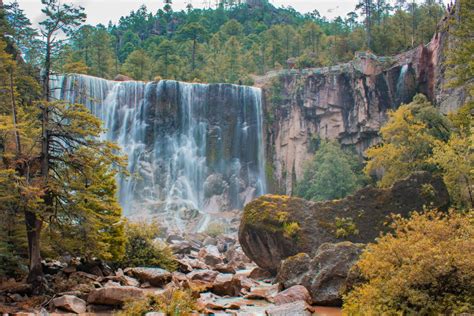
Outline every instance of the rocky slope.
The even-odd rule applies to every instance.
[[[281,71],[268,74],[264,77],[256,78],[256,85],[264,88],[265,94],[266,157],[268,166],[272,166],[273,190],[290,195],[296,179],[302,177],[303,163],[312,156],[312,148],[317,138],[337,139],[343,146],[353,146],[361,154],[370,146],[380,141],[378,133],[381,126],[386,122],[388,110],[395,109],[402,103],[410,102],[415,93],[423,93],[443,112],[447,113],[461,106],[468,95],[464,88],[450,89],[445,87],[446,80],[445,69],[443,65],[445,50],[449,43],[448,24],[443,21],[439,25],[439,30],[427,46],[421,45],[410,51],[391,57],[378,57],[370,53],[361,52],[349,63],[323,68]]]
[[[305,287],[299,285],[291,286],[282,291],[269,275],[253,264],[243,253],[234,235],[222,235],[218,237],[212,237],[205,234],[191,234],[185,236],[171,235],[165,240],[174,251],[178,264],[177,271],[168,271],[155,267],[138,267],[113,270],[101,261],[95,261],[80,265],[75,258],[68,261],[49,260],[44,262],[44,270],[49,283],[49,290],[46,296],[38,297],[30,296],[31,289],[29,285],[11,280],[4,283],[0,282],[0,313],[9,313],[15,315],[50,315],[114,315],[126,302],[143,300],[150,295],[156,295],[163,299],[168,299],[175,290],[188,290],[196,300],[196,314],[211,315],[219,314],[228,315],[281,315],[285,312],[294,315],[311,315],[315,310],[320,311],[321,307],[314,307],[311,295]],[[146,313],[147,316],[166,315],[157,311]],[[340,315],[339,311],[321,308],[325,311]]]

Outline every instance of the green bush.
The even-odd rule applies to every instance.
[[[126,224],[126,246],[125,255],[121,263],[121,265],[125,267],[148,266],[156,266],[173,272],[177,266],[172,250],[166,245],[157,241],[156,239],[160,233],[159,225],[155,222],[148,223],[144,222],[130,222]]]
[[[342,218],[336,217],[335,221],[336,231],[336,237],[339,238],[345,238],[351,235],[358,235],[359,231],[356,225],[351,217]]]
[[[218,222],[213,222],[208,225],[205,231],[205,233],[212,237],[216,237],[225,233],[225,228],[223,224]]]
[[[363,282],[355,286],[344,298],[343,312],[348,315],[448,315],[474,312],[474,241],[474,210],[464,213],[450,211],[449,214],[430,211],[423,214],[413,213],[410,219],[396,217],[393,225],[394,233],[382,237],[374,244],[369,245],[354,268],[354,271],[358,271]]]
[[[362,185],[364,181],[361,169],[360,160],[357,155],[344,151],[337,142],[331,141],[321,141],[312,160],[305,164],[303,178],[297,183],[296,190],[296,195],[309,200],[323,200],[340,199],[352,193]]]

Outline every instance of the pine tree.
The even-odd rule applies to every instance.
[[[128,56],[125,62],[122,67],[122,72],[136,80],[147,80],[151,79],[151,60],[149,56],[142,50],[135,50]]]

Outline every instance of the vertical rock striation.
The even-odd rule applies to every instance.
[[[387,119],[387,111],[397,108],[400,104],[410,102],[416,93],[424,93],[444,114],[460,107],[469,95],[465,88],[450,89],[446,87],[445,68],[443,64],[445,57],[445,49],[449,42],[448,23],[441,23],[439,27],[444,28],[442,32],[436,33],[431,42],[425,46],[421,45],[405,53],[390,57],[378,57],[370,53],[359,52],[351,62],[330,67],[298,70],[290,70],[271,73],[256,79],[256,85],[264,88],[266,104],[265,109],[267,139],[266,144],[267,160],[273,164],[275,182],[273,190],[291,195],[295,180],[302,176],[304,162],[312,157],[314,145],[318,138],[338,140],[344,147],[353,146],[361,155],[369,147],[381,141],[378,132]]]

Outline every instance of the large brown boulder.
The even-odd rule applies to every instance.
[[[109,287],[96,289],[92,291],[89,295],[87,300],[89,304],[111,305],[116,306],[122,305],[128,301],[144,299],[145,297],[145,292],[141,289],[135,287],[127,286],[115,286]]]
[[[285,304],[279,305],[271,307],[266,310],[266,315],[269,316],[312,316],[311,307],[303,300],[293,302]]]
[[[281,305],[290,303],[298,301],[304,301],[310,304],[312,303],[312,300],[310,295],[308,291],[304,286],[300,285],[295,285],[291,287],[281,292],[280,292],[273,297],[273,300],[276,305]]]
[[[239,230],[239,241],[246,255],[262,268],[276,274],[281,260],[299,253],[313,253],[325,242],[337,243],[346,240],[358,243],[365,243],[372,242],[381,232],[389,230],[386,223],[391,213],[408,216],[411,211],[424,209],[424,205],[442,209],[447,207],[449,203],[449,196],[445,185],[440,177],[434,176],[427,172],[418,172],[405,179],[397,182],[390,188],[381,188],[367,187],[360,190],[353,195],[340,200],[314,202],[288,196],[266,195],[260,197],[247,204],[244,210]]]
[[[212,287],[211,291],[216,294],[222,296],[228,295],[229,296],[239,296],[242,286],[240,278],[231,274],[219,274],[216,278]]]
[[[53,299],[51,303],[53,307],[59,308],[66,311],[71,312],[78,314],[85,313],[86,311],[86,302],[83,300],[75,296],[71,295],[64,295]]]
[[[315,256],[309,261],[307,254],[293,256],[282,261],[277,280],[284,288],[292,289],[297,285],[301,285],[307,288],[314,304],[328,306],[340,306],[342,303],[341,290],[346,287],[346,282],[349,271],[358,259],[364,247],[364,244],[355,244],[347,241],[339,243],[323,243],[316,252]]]
[[[161,287],[165,285],[170,282],[172,278],[172,274],[168,271],[160,268],[152,268],[139,267],[133,268],[126,269],[126,273],[138,279],[141,283],[147,282],[153,286]]]

